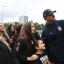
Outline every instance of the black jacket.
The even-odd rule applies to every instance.
[[[13,57],[7,46],[2,42],[0,40],[0,64],[14,64],[13,59]]]
[[[15,48],[15,50],[14,50],[17,57],[20,62],[20,64],[31,64],[29,63],[31,62],[27,61],[27,57],[30,57],[33,53],[32,44],[30,40],[26,38],[21,38],[17,40],[14,46]]]
[[[46,26],[42,33],[42,39],[44,39],[46,46],[46,52],[50,59],[50,60],[55,61],[64,61],[64,20],[57,20],[59,21],[54,20],[56,21],[52,24],[46,24]]]

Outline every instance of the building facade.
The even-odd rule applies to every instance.
[[[25,15],[19,17],[19,22],[23,24],[23,23],[28,22],[28,16],[23,16]]]

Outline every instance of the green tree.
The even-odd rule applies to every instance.
[[[45,25],[44,24],[40,24],[37,22],[35,22],[34,25],[37,31],[38,30],[43,30]]]
[[[43,30],[45,26],[44,24],[39,25],[41,26],[41,30]]]

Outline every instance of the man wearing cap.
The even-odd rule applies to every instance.
[[[53,11],[49,9],[45,9],[47,10],[44,10],[43,14],[43,18],[47,21],[46,24],[46,25],[42,33],[42,36],[41,37],[44,41],[46,46],[46,50],[45,51],[49,58],[52,63],[57,64],[64,64],[64,20],[56,20],[55,17],[54,13],[57,11]]]

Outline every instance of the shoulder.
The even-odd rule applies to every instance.
[[[56,24],[64,28],[64,20],[58,20],[57,19]]]
[[[16,41],[14,46],[16,47],[20,47],[26,44],[26,38],[21,38],[23,37],[19,38],[18,37],[17,41]]]
[[[64,20],[57,20],[56,19],[57,23],[64,24]]]
[[[26,42],[27,40],[27,38],[25,37],[19,37],[16,42],[21,42],[19,43],[23,42]]]

